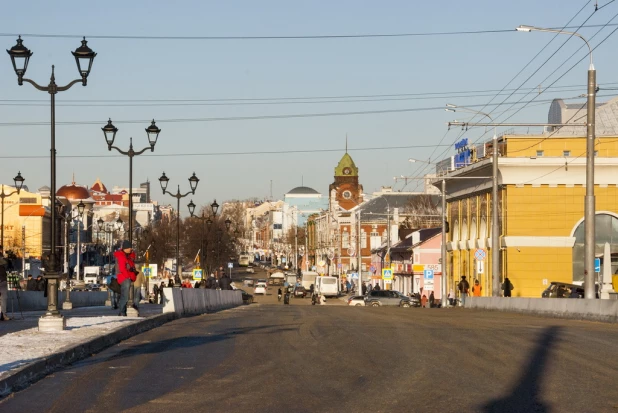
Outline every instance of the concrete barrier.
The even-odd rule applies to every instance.
[[[242,296],[241,292],[232,290],[228,291],[218,290],[187,288],[163,288],[163,313],[174,313],[178,316],[194,314],[201,314],[210,311],[220,310],[242,305]]]
[[[21,311],[42,311],[47,309],[47,299],[44,295],[44,291],[20,291],[10,290],[7,303],[7,311],[19,311],[21,305]],[[75,291],[70,293],[70,300],[74,307],[103,306],[107,298],[107,292],[103,291]],[[59,291],[58,298],[59,308],[61,308],[65,298],[65,291]]]
[[[552,317],[609,322],[613,323],[618,322],[618,300],[584,299],[579,299],[535,298],[519,298],[515,297],[511,298],[497,297],[468,297],[465,304],[465,308],[479,309],[525,313]]]

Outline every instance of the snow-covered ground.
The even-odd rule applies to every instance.
[[[67,327],[65,331],[41,333],[37,327],[12,333],[0,337],[0,378],[5,377],[9,371],[50,355],[66,347],[75,345],[79,343],[108,333],[114,330],[143,319],[143,318],[100,316],[102,317],[77,317],[67,318],[66,323]]]

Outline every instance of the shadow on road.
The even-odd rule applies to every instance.
[[[483,406],[483,411],[489,413],[524,412],[530,412],[549,413],[552,409],[540,400],[541,387],[541,383],[546,364],[551,353],[552,348],[559,337],[560,327],[553,326],[546,329],[539,338],[537,345],[527,366],[524,367],[523,373],[516,387],[506,397],[492,401]]]

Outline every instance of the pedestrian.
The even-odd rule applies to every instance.
[[[143,297],[142,292],[142,288],[145,284],[145,278],[143,274],[143,272],[139,272],[136,276],[136,279],[134,285],[134,298],[133,303],[134,301],[133,307],[137,310],[140,303]]]
[[[278,288],[278,301],[281,301],[282,295],[282,289],[280,288]]]
[[[41,275],[38,275],[36,279],[36,291],[45,291],[45,281]]]
[[[154,298],[154,304],[158,304],[159,302],[159,288],[157,284],[155,284],[153,288]]]
[[[472,295],[475,297],[479,297],[481,296],[482,288],[479,283],[479,281],[478,279],[474,281],[474,285],[472,288]]]
[[[429,304],[430,308],[434,306],[435,298],[434,293],[432,290],[429,297]]]
[[[448,296],[449,303],[451,306],[455,306],[456,304],[456,299],[455,294],[453,290],[454,289],[450,289]]]
[[[8,261],[5,257],[3,252],[3,248],[0,244],[0,321],[8,321],[9,319],[6,314],[6,310],[8,297],[8,272],[7,274]]]
[[[373,289],[377,291],[380,291],[381,289],[380,285],[378,284],[377,283]]]
[[[373,287],[371,283],[371,281],[367,286],[367,293],[370,293],[372,291]]]
[[[164,291],[165,285],[164,281],[162,281],[159,287],[160,301],[161,302],[158,304],[163,304],[164,295]]]
[[[217,285],[216,280],[213,273],[211,273],[210,276],[206,282],[206,288],[208,289],[215,290]]]
[[[200,288],[200,281],[196,281],[194,287],[196,289]]]
[[[345,285],[346,289],[346,293],[349,293],[351,286],[351,284],[349,280],[346,280],[346,284]]]
[[[362,287],[362,294],[364,297],[367,293],[367,283],[365,282],[363,282]]]
[[[313,296],[313,295],[315,288],[314,284],[311,284],[310,287],[310,291],[309,291],[311,296]]]
[[[192,288],[192,285],[189,279],[186,279],[182,282],[181,287],[182,288]]]
[[[460,293],[461,301],[462,305],[465,306],[465,301],[467,296],[469,292],[469,284],[467,280],[465,275],[461,276],[461,279],[458,284],[458,288]]]
[[[28,274],[26,289],[28,291],[36,291],[37,289],[37,285],[36,280],[33,279],[32,274]]]
[[[504,297],[511,297],[511,293],[514,288],[514,287],[509,278],[507,277],[506,276],[502,285],[502,289],[504,292]]]
[[[421,307],[424,308],[426,307],[428,300],[426,295],[424,294],[423,293],[421,300]]]
[[[119,295],[121,291],[121,287],[117,280],[116,275],[109,275],[106,279],[106,283],[110,292],[110,300],[113,310],[118,309],[118,305]]]
[[[219,281],[219,283],[221,290],[231,290],[233,289],[231,285],[231,279],[225,275],[223,275]]]
[[[132,248],[130,240],[124,240],[121,246],[121,250],[114,252],[114,256],[116,259],[118,271],[117,278],[121,286],[121,292],[119,306],[119,316],[127,316],[127,304],[129,297],[131,287],[131,283],[136,281],[136,275],[137,271],[135,268],[135,254]]]
[[[174,282],[173,278],[169,278],[168,285],[167,287],[169,288],[173,288],[174,286]]]

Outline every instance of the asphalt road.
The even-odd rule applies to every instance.
[[[0,412],[99,412],[122,411],[147,412],[396,412],[602,412],[618,410],[618,361],[614,354],[618,331],[615,325],[459,309],[440,309],[348,307],[332,301],[325,306],[269,304],[261,303],[213,314],[180,319],[135,337],[40,381],[0,402]]]

